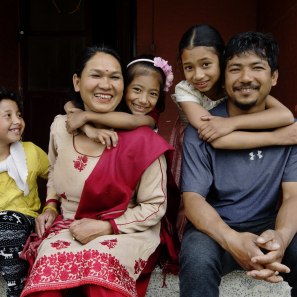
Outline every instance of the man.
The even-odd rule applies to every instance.
[[[179,275],[180,279],[181,296],[189,297],[194,296],[212,297],[219,296],[219,286],[222,276],[236,269],[244,268],[250,277],[271,282],[287,281],[292,288],[291,295],[297,297],[297,146],[275,146],[241,150],[217,150],[199,138],[195,129],[190,124],[185,133],[183,149],[182,189],[186,215],[189,221],[184,234],[180,256],[181,271]],[[213,116],[230,117],[247,113],[259,112],[265,110],[265,101],[272,86],[276,85],[278,76],[277,63],[278,47],[274,38],[254,31],[234,36],[227,45],[225,53],[226,64],[225,77],[225,87],[230,99],[210,111]],[[283,193],[283,202],[278,212],[278,190],[281,185]],[[289,128],[292,137],[292,128],[296,133],[296,123]]]

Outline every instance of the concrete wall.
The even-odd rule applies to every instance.
[[[13,90],[16,91],[18,90],[19,68],[18,43],[18,1],[1,1],[0,18],[0,45],[0,86],[4,86]]]
[[[154,42],[156,46],[156,52],[149,52],[149,46],[152,42],[152,0],[137,0],[137,54],[150,53],[159,56],[169,61],[169,64],[174,65],[174,73],[175,77],[173,86],[171,87],[166,99],[166,111],[161,115],[159,124],[160,130],[160,134],[167,140],[169,140],[170,133],[177,116],[177,110],[169,95],[174,93],[174,87],[183,77],[182,70],[176,69],[179,41],[187,29],[196,24],[203,23],[207,23],[218,29],[226,42],[234,35],[243,32],[257,29],[257,0],[246,1],[240,0],[226,0],[222,1],[218,0],[199,0],[154,0]]]
[[[277,86],[272,89],[272,94],[294,112],[294,116],[297,117],[297,112],[294,110],[297,103],[297,37],[296,33],[297,27],[297,4],[296,0],[285,0],[281,2],[276,0],[262,0],[258,2],[258,7],[257,16],[258,30],[264,33],[272,33],[276,39],[280,48],[278,63],[280,67],[280,73]]]

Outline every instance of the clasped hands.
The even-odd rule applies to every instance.
[[[73,221],[70,226],[69,230],[75,239],[84,245],[96,238],[100,236],[113,234],[114,232],[113,228],[109,220],[102,221],[93,219],[84,218],[82,219]]]
[[[233,257],[242,268],[248,271],[247,275],[257,279],[273,283],[277,283],[283,281],[283,278],[278,273],[289,273],[290,269],[285,265],[281,263],[286,247],[279,233],[273,230],[267,230],[259,236],[248,232],[242,233],[237,233],[228,243],[228,250]],[[264,254],[259,248],[267,249],[268,253]]]

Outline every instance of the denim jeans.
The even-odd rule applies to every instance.
[[[215,241],[207,235],[196,229],[190,221],[186,227],[182,242],[180,257],[180,271],[179,275],[180,283],[180,296],[185,297],[214,297],[219,296],[219,286],[221,281],[221,277],[234,270],[242,269],[240,265],[236,262],[229,252],[225,250]],[[286,250],[282,263],[288,266],[291,271],[289,274],[280,274],[289,284],[292,288],[291,292],[291,296],[297,297],[297,234],[295,236]],[[267,218],[250,222],[235,224],[228,224],[231,228],[238,232],[250,232],[259,235],[268,229],[274,229],[275,225],[275,218]]]

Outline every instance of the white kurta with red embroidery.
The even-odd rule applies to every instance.
[[[166,161],[163,154],[149,166],[140,179],[134,192],[126,212],[115,220],[118,229],[120,234],[98,237],[85,245],[73,240],[71,233],[66,229],[52,233],[42,242],[38,250],[38,256],[22,293],[22,297],[35,291],[57,290],[79,286],[85,284],[94,284],[103,286],[119,292],[127,296],[137,296],[135,285],[136,280],[146,264],[149,257],[155,250],[160,242],[160,221],[166,210]],[[85,181],[91,173],[100,157],[86,156],[77,151],[74,144],[74,136],[67,133],[65,126],[66,116],[57,116],[52,124],[49,151],[49,159],[50,163],[47,200],[55,199],[61,202],[61,209],[64,219],[73,219],[79,203]],[[107,200],[113,197],[106,197]]]

